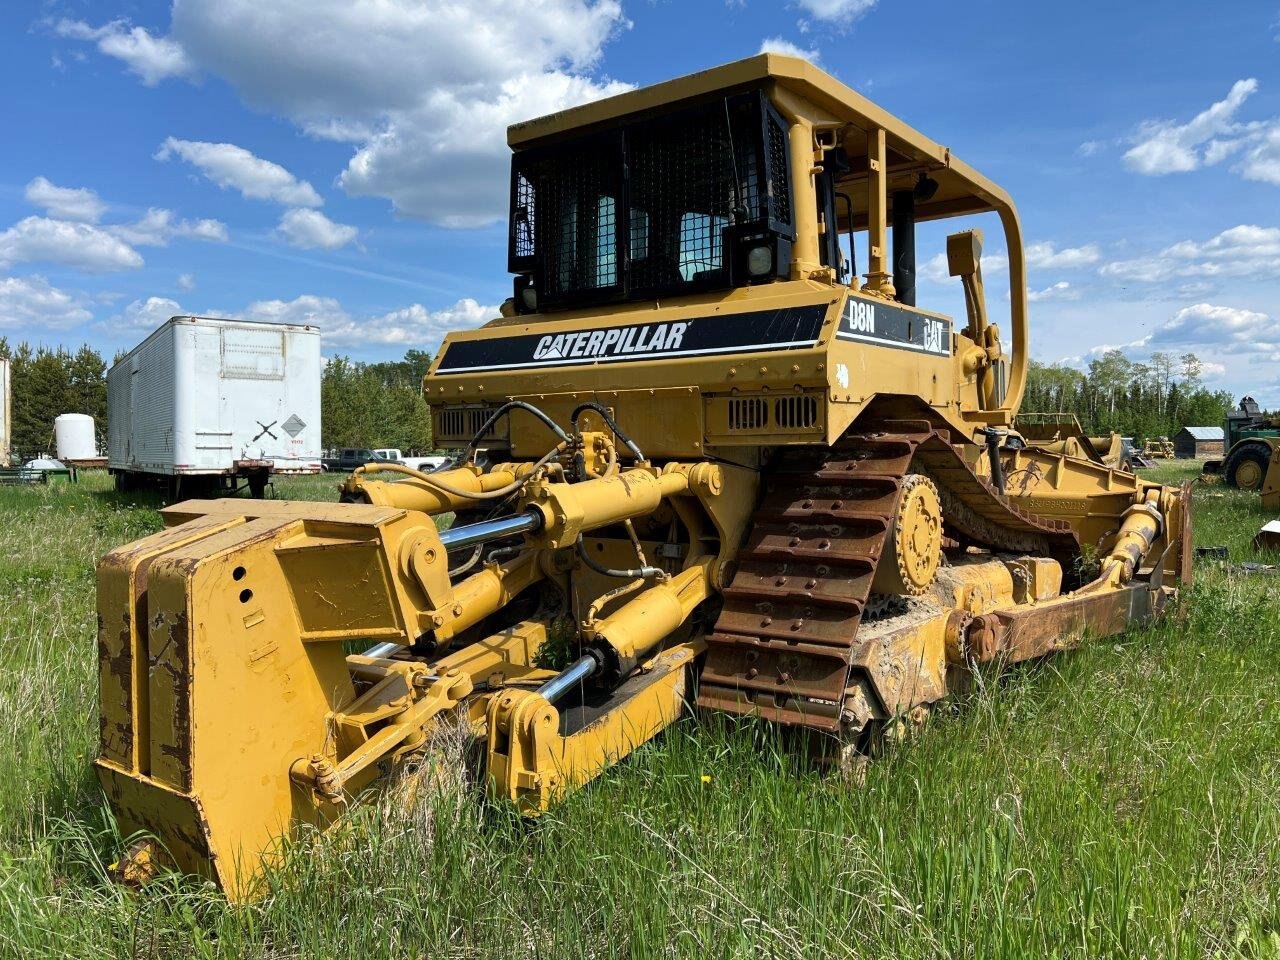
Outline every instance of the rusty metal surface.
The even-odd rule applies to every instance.
[[[999,611],[990,616],[998,623],[997,646],[986,659],[1002,656],[1011,663],[1077,647],[1085,635],[1106,636],[1118,633],[1158,612],[1166,595],[1163,591],[1152,591],[1146,582],[1134,582],[1126,587],[1108,592],[1071,598],[1047,607]]]
[[[1191,480],[1186,480],[1181,485],[1179,506],[1180,518],[1179,529],[1180,537],[1177,579],[1184,586],[1191,586],[1193,579],[1193,528],[1192,523],[1193,509],[1192,496],[1193,484]]]
[[[698,698],[699,706],[833,732],[840,728],[840,704],[865,651],[860,650],[858,631],[907,472],[926,472],[944,493],[944,517],[949,530],[974,543],[1005,549],[1032,550],[1068,560],[1078,555],[1078,540],[1065,521],[1040,519],[1017,508],[978,477],[944,436],[925,421],[883,421],[850,434],[832,449],[785,453],[765,481],[765,495],[733,581],[724,591],[724,606],[711,635]]]
[[[932,429],[924,423],[913,432],[869,431],[850,436],[834,449],[785,454],[765,482],[765,495],[733,580],[724,592],[725,604],[709,641],[709,652],[701,677],[699,705],[737,713],[755,713],[785,724],[801,724],[831,731],[839,728],[839,710],[812,714],[796,707],[813,700],[835,705],[842,703],[858,628],[912,455]]]

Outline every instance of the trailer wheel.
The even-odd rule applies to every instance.
[[[1260,490],[1271,458],[1271,451],[1267,445],[1259,443],[1244,443],[1238,445],[1230,452],[1224,463],[1223,476],[1228,485],[1245,490]]]

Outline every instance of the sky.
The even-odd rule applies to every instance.
[[[375,361],[438,346],[446,330],[485,323],[509,293],[504,222],[509,160],[504,127],[512,122],[771,49],[800,53],[951,150],[1010,191],[1020,209],[1027,241],[1033,357],[1080,366],[1110,347],[1143,361],[1154,351],[1198,354],[1209,385],[1280,407],[1280,0],[1221,0],[1211,6],[1184,0],[1044,4],[1013,0],[917,0],[468,0],[10,0],[0,7],[0,128],[9,131],[0,158],[0,337],[49,345],[90,343],[107,355],[136,343],[169,315],[184,313],[309,322],[322,328],[325,353]],[[921,231],[920,306],[962,314],[958,282],[945,276],[942,228]],[[983,222],[991,312],[1007,309],[998,224]]]

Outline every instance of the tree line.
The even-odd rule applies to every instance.
[[[1061,365],[1031,362],[1021,412],[1058,412],[1075,414],[1086,432],[1095,436],[1113,431],[1140,440],[1161,436],[1171,437],[1184,426],[1214,426],[1222,424],[1226,412],[1237,403],[1231,392],[1210,390],[1202,384],[1203,364],[1195,354],[1153,353],[1147,362],[1132,361],[1119,350],[1110,350],[1092,360],[1085,371]]]
[[[1092,360],[1086,370],[1031,361],[1022,412],[1071,412],[1089,433],[1102,434],[1112,430],[1137,439],[1172,435],[1186,425],[1218,425],[1237,399],[1225,391],[1210,391],[1202,382],[1203,363],[1193,354],[1153,353],[1148,362],[1134,362],[1115,349]],[[420,386],[431,361],[429,352],[410,349],[401,360],[370,363],[354,361],[344,356],[333,357],[323,369],[321,390],[322,440],[325,447],[396,447],[405,452],[425,453],[433,448],[430,416]],[[105,450],[107,420],[106,377],[107,363],[99,352],[88,345],[72,350],[19,343],[15,346],[0,336],[0,356],[11,360],[12,390],[12,448],[24,457],[53,451],[53,421],[60,413],[85,413],[93,416],[99,432],[99,449]]]
[[[372,363],[355,362],[341,355],[330,360],[322,372],[321,391],[322,443],[326,448],[353,447],[396,447],[405,452],[425,453],[432,449],[431,419],[420,386],[432,358],[428,352],[410,349],[401,360]],[[85,413],[94,418],[98,434],[98,449],[105,452],[107,436],[107,398],[106,373],[109,365],[100,352],[86,344],[74,350],[21,343],[14,345],[0,336],[0,357],[11,361],[11,447],[22,459],[54,451],[54,419],[64,413]]]

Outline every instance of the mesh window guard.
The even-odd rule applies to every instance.
[[[758,92],[706,101],[672,113],[644,118],[604,135],[585,136],[550,147],[518,152],[513,159],[509,259],[512,272],[530,275],[541,306],[675,294],[685,290],[723,288],[730,283],[726,246],[734,228],[771,228],[786,235],[792,221],[786,126]]]

